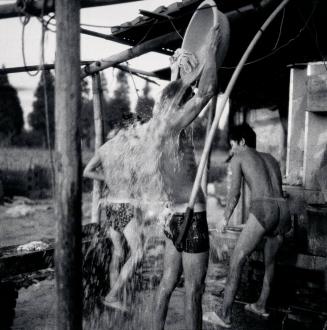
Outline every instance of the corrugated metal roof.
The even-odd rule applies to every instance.
[[[140,43],[157,37],[167,33],[175,31],[174,25],[178,31],[183,34],[189,21],[198,5],[203,1],[201,0],[185,0],[173,3],[167,7],[163,6],[157,8],[152,12],[159,14],[167,15],[171,17],[173,21],[173,25],[169,19],[164,18],[160,19],[153,18],[143,15],[138,16],[134,20],[126,22],[119,26],[111,28],[112,36],[117,39],[117,41],[121,40],[130,45],[134,46]],[[166,54],[170,54],[174,52],[174,50],[180,46],[182,39],[179,41],[174,41],[157,50]]]

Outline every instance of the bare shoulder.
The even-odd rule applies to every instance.
[[[233,155],[233,156],[230,163],[231,167],[233,167],[241,165],[242,162],[245,156],[241,154],[235,154],[237,155]]]
[[[271,163],[273,165],[278,165],[279,167],[279,164],[276,158],[271,155],[272,154],[261,152],[258,153],[263,157],[265,161]]]

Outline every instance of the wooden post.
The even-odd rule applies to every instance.
[[[102,89],[100,73],[97,73],[92,76],[93,104],[94,112],[94,117],[95,139],[95,151],[103,144],[104,140],[103,124],[102,105]],[[99,207],[99,203],[101,196],[102,185],[100,181],[94,179],[93,184],[92,204],[92,208],[91,223],[98,223],[100,220],[101,212],[101,208]]]
[[[82,329],[82,288],[81,263],[81,147],[79,127],[80,117],[80,0],[56,0],[56,16],[57,24],[56,47],[55,111],[56,125],[56,187],[57,237],[55,253],[55,263],[57,294],[57,329]]]

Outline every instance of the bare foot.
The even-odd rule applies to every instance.
[[[203,321],[226,328],[231,328],[231,324],[227,322],[226,322],[221,318],[214,312],[205,312],[203,315]]]
[[[269,317],[269,313],[266,312],[266,310],[260,309],[254,304],[246,304],[244,308],[245,310],[254,314],[264,319],[267,319]]]
[[[120,301],[114,298],[107,298],[107,297],[103,299],[103,305],[110,308],[121,311],[121,312],[125,313],[129,313],[129,311],[126,305]]]

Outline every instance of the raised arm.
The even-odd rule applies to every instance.
[[[241,186],[242,180],[242,172],[240,159],[236,156],[234,156],[231,161],[231,168],[232,174],[231,183],[231,187],[227,200],[227,204],[224,212],[224,216],[227,224],[238,202],[240,195]]]
[[[174,118],[172,118],[172,123],[175,129],[179,130],[184,128],[188,126],[198,115],[211,98],[217,93],[217,72],[218,68],[216,62],[217,50],[221,41],[221,38],[219,25],[212,27],[211,31],[205,64],[203,71],[200,78],[199,84],[198,91],[179,111],[174,114]]]
[[[98,154],[96,153],[91,159],[84,169],[83,176],[89,178],[97,180],[103,181],[105,180],[103,171],[101,167],[101,160]]]

